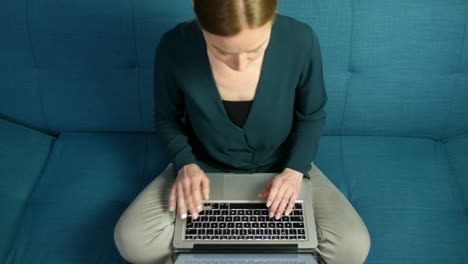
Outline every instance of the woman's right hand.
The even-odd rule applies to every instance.
[[[175,210],[176,202],[177,200],[178,208],[178,214],[182,220],[187,217],[187,211],[189,208],[193,219],[198,218],[198,213],[202,211],[203,205],[203,200],[209,200],[209,179],[202,169],[196,164],[192,163],[184,166],[179,170],[178,175],[172,187],[169,200],[169,211]]]

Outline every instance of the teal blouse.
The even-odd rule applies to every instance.
[[[322,60],[320,46],[315,31],[308,25],[288,16],[277,14],[266,51],[257,90],[250,111],[242,129],[229,119],[214,80],[207,54],[205,40],[195,20],[180,23],[164,34],[156,48],[154,74],[154,96],[155,104],[154,113],[155,127],[173,165],[173,172],[175,177],[183,166],[193,163],[198,164],[206,172],[224,172],[247,173],[270,172],[279,173],[288,168],[301,172],[309,179],[307,172],[311,169],[311,163],[315,157],[326,118],[325,107],[327,100],[322,71]]]

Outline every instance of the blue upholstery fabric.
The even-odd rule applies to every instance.
[[[0,206],[2,213],[0,219],[0,261],[5,258],[11,245],[18,227],[18,222],[21,220],[24,209],[28,202],[32,190],[41,174],[41,172],[47,161],[53,140],[53,137],[0,118]]]
[[[113,230],[118,218],[129,204],[144,187],[167,166],[167,161],[162,154],[159,139],[155,134],[133,133],[62,133],[54,144],[49,161],[31,196],[30,202],[25,210],[19,231],[5,263],[46,263],[50,264],[99,263],[125,263],[118,253],[113,241]]]
[[[5,263],[123,263],[112,240],[112,230],[119,216],[142,189],[167,166],[168,161],[153,125],[153,94],[152,79],[155,48],[162,34],[177,23],[193,18],[190,1],[130,1],[119,0],[11,1],[0,2],[0,30],[4,36],[0,44],[0,114],[26,126],[58,135],[50,154],[47,147],[51,139],[36,142],[40,159],[26,172],[16,171],[8,177],[0,167],[0,203],[11,211],[8,235],[15,240],[0,242],[0,252],[8,252]],[[310,24],[317,33],[322,49],[325,82],[329,99],[327,106],[327,122],[315,163],[351,201],[366,223],[371,234],[372,246],[367,263],[468,263],[468,36],[468,2],[464,0],[288,0],[279,2],[278,11]],[[11,190],[20,193],[20,197],[8,198]],[[51,156],[40,175],[41,162],[46,162],[47,155]],[[7,129],[0,126],[0,135]]]

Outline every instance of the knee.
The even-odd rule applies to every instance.
[[[359,225],[350,225],[339,233],[333,235],[329,234],[329,237],[325,239],[322,249],[323,254],[322,255],[325,260],[328,264],[343,263],[356,264],[360,264],[364,263],[369,253],[371,245],[371,241],[369,233],[365,225],[363,223]]]
[[[369,253],[371,244],[369,232],[363,223],[361,221],[362,225],[359,227],[351,227],[344,233],[340,243],[336,244],[341,248],[337,250],[341,251],[341,255],[340,259],[346,260],[346,263],[353,263],[360,264],[364,263]]]
[[[123,216],[117,223],[114,229],[114,242],[122,258],[131,263],[162,263],[160,260],[166,259],[170,253],[170,243],[173,232],[174,226],[173,222],[161,223],[154,228],[148,229],[141,225],[132,223]]]

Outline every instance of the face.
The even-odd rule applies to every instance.
[[[226,37],[212,34],[202,29],[207,46],[208,52],[214,55],[215,58],[220,61],[233,70],[238,71],[243,71],[249,67],[253,63],[260,58],[267,48],[271,33],[272,22],[269,22],[260,27],[252,29],[248,28],[243,29],[242,31],[235,35]]]

